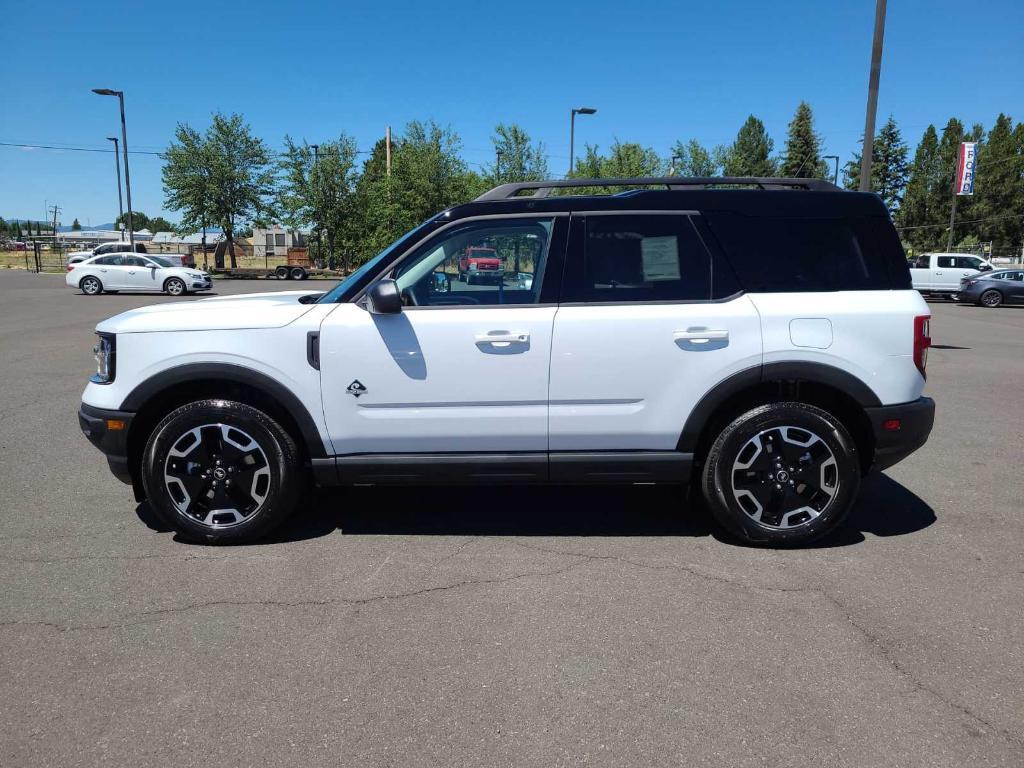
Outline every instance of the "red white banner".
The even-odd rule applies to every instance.
[[[976,163],[976,142],[962,142],[959,147],[959,153],[957,173],[955,183],[955,195],[973,195],[974,182]]]

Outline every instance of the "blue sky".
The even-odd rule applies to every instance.
[[[7,5],[0,77],[0,142],[104,148],[119,130],[116,100],[91,94],[93,86],[125,90],[130,150],[159,151],[167,145],[179,120],[204,129],[213,111],[240,112],[272,148],[280,148],[284,135],[316,142],[349,132],[365,150],[391,125],[397,130],[411,119],[433,119],[458,131],[469,163],[492,161],[491,130],[498,121],[517,121],[546,146],[552,175],[564,175],[568,161],[569,107],[594,106],[599,114],[577,121],[577,152],[587,142],[606,147],[616,138],[641,142],[665,154],[675,140],[694,137],[709,146],[730,141],[748,113],[762,118],[780,149],[788,122],[801,98],[810,102],[827,152],[849,158],[862,131],[875,0],[784,0],[516,2],[270,2],[71,3],[58,0],[44,8],[24,2]],[[1024,1],[992,0],[970,4],[945,0],[890,0],[879,103],[880,120],[892,112],[913,148],[928,123],[943,124],[950,116],[990,126],[1000,110],[1024,120]],[[117,215],[113,160],[109,153],[0,147],[0,216],[42,218],[46,202],[62,206],[61,222],[104,223]],[[159,157],[136,154],[130,157],[134,207],[153,216],[163,210]]]

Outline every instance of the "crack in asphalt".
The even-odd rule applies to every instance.
[[[627,565],[650,570],[674,570],[703,579],[739,588],[749,592],[794,593],[818,595],[840,612],[846,621],[889,666],[895,672],[909,683],[914,690],[928,695],[993,732],[999,734],[1017,746],[1024,746],[1024,739],[1006,728],[998,726],[966,706],[950,698],[941,691],[921,680],[898,660],[893,651],[881,638],[855,619],[847,606],[837,597],[820,587],[781,587],[753,584],[698,570],[692,567],[675,564],[653,564],[613,555],[601,555],[563,550],[556,550],[505,538],[507,542],[519,547],[561,556],[569,556],[599,561],[617,561]]]
[[[361,606],[382,602],[407,599],[474,586],[501,584],[529,578],[555,576],[577,568],[584,563],[578,561],[556,569],[513,574],[509,576],[485,579],[470,579],[403,592],[378,595],[362,598],[334,598],[319,600],[288,601],[268,600],[240,601],[230,600],[206,601],[142,612],[135,614],[140,620],[98,625],[62,625],[54,622],[39,620],[25,620],[0,621],[0,628],[23,626],[37,626],[51,628],[61,633],[84,631],[96,631],[126,628],[150,623],[158,617],[189,612],[195,610],[214,607],[274,607],[287,608],[310,607],[329,607],[334,605]]]

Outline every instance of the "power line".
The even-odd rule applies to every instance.
[[[979,223],[995,220],[1011,218],[1019,218],[1024,219],[1024,214],[1008,214],[972,220],[957,221],[956,225]],[[900,227],[896,227],[897,231],[913,230],[929,228],[941,228],[945,229],[949,228],[949,224],[932,224],[930,225],[920,225]]]

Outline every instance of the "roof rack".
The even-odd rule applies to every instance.
[[[503,200],[518,197],[544,198],[548,196],[552,189],[607,186],[641,186],[664,187],[669,190],[704,189],[709,187],[738,186],[755,187],[762,190],[781,189],[798,189],[816,191],[841,191],[840,187],[822,179],[804,178],[742,177],[642,177],[638,178],[587,178],[509,183],[500,185],[479,196],[476,201]],[[520,194],[531,191],[530,195]]]

